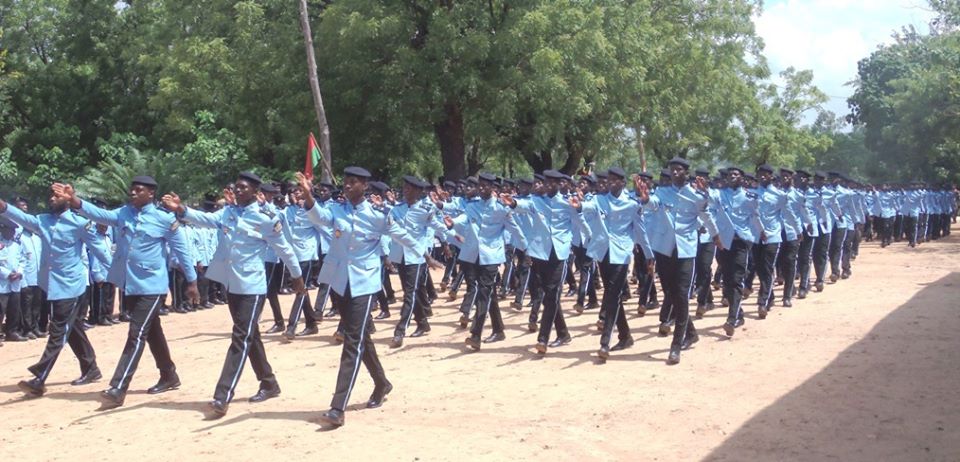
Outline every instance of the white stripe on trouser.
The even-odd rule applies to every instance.
[[[520,294],[520,298],[518,302],[522,307],[523,304],[524,297],[526,294],[532,270],[532,267],[527,267],[527,274],[522,288]]]
[[[305,300],[309,297],[309,293],[305,293],[297,296],[300,298],[300,302],[295,312],[295,318],[289,323],[295,327],[301,317]],[[309,274],[312,270],[312,261],[309,261],[307,267],[306,273]]]
[[[239,379],[247,358],[252,331],[255,327],[256,317],[257,311],[261,295],[256,295],[250,316],[250,320],[248,324],[246,334],[243,340],[243,347],[235,375],[227,391],[226,402],[230,402],[234,395],[235,387]]]
[[[774,256],[774,266],[770,272],[770,281],[769,281],[767,298],[764,304],[765,309],[769,305],[774,293],[774,288],[775,270],[776,260],[779,255],[779,252],[781,244],[779,242],[777,245],[777,249]],[[790,281],[790,285],[794,282]]]
[[[416,309],[417,293],[419,289],[420,282],[419,281],[420,275],[422,268],[422,263],[417,265],[417,271],[414,283],[413,290],[413,295],[411,301],[410,310],[407,317],[406,321],[404,325],[404,331],[408,328],[410,323],[410,319],[414,316],[414,310]]]
[[[689,300],[693,290],[693,285],[695,280],[696,270],[696,256],[692,259],[693,261],[693,265],[691,273],[690,283],[688,287],[688,292],[686,295],[686,300]],[[682,326],[683,331],[681,335],[681,346],[685,341],[686,335],[689,323],[690,323],[689,308],[687,314],[683,328]],[[678,325],[675,327],[680,328],[680,326]],[[679,264],[679,256],[677,260]]]
[[[66,321],[62,342],[59,348],[61,350],[66,347],[70,333],[70,328],[75,319],[76,315],[75,310],[78,308],[79,298],[75,298],[73,307],[71,309],[67,317],[67,323]],[[54,361],[49,361],[43,373],[38,377],[41,382],[44,382],[52,369]],[[50,317],[51,322],[54,318],[53,311],[54,302],[50,301]]]
[[[736,317],[734,320],[735,323],[742,315],[742,293],[740,300],[737,304],[736,311]],[[746,274],[746,270],[749,266],[750,251],[746,252],[744,268]],[[744,286],[744,280],[742,279],[737,283],[738,289],[742,291],[742,289]],[[730,303],[733,303],[733,300],[729,300]],[[751,249],[752,252],[752,246]]]
[[[144,330],[152,317],[159,303],[161,296],[156,296],[156,300],[145,318],[138,333],[133,353],[130,357],[127,365],[119,381],[117,389],[125,390],[124,383],[127,380],[130,369],[136,360],[135,358],[139,355],[139,351],[142,347],[143,343]]]
[[[362,359],[364,349],[365,331],[368,317],[369,317],[373,296],[367,294],[368,302],[365,313],[363,314],[357,350],[357,354],[354,368],[348,389],[343,402],[340,408],[341,411],[345,410],[346,406],[349,401],[357,376]]]
[[[845,229],[844,228],[843,237],[843,238],[839,247],[840,249],[838,259],[838,263],[841,267],[842,269],[842,263],[845,243],[846,243],[847,230]]]

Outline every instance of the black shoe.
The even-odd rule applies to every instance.
[[[573,306],[574,310],[578,313],[576,314],[582,314],[584,310],[584,306],[580,303],[575,303]]]
[[[41,380],[37,378],[32,379],[27,381],[22,381],[18,382],[18,386],[24,393],[30,397],[39,397],[43,395],[46,390],[44,384]]]
[[[32,331],[28,331],[24,334],[23,335],[29,340],[35,340],[38,338]]]
[[[481,344],[479,336],[472,336],[465,339],[465,345],[470,348],[476,351],[481,348]]]
[[[321,414],[320,419],[332,425],[339,427],[344,425],[345,421],[344,415],[343,411],[333,408]]]
[[[161,377],[157,384],[147,389],[147,394],[157,394],[176,389],[181,385],[178,375],[174,373],[171,377],[166,377],[168,378]]]
[[[470,320],[469,319],[466,315],[461,315],[459,321],[460,328],[466,328],[468,325]]]
[[[611,351],[620,351],[632,347],[634,344],[634,340],[631,336],[621,340],[611,348]]]
[[[108,320],[108,318],[101,318],[97,323],[97,325],[102,326],[110,326],[114,325],[112,321]],[[33,335],[36,337],[36,334]]]
[[[702,318],[706,311],[706,306],[704,305],[699,305],[699,303],[696,309],[695,316],[696,319],[702,319]]]
[[[272,327],[263,333],[268,334],[273,334],[283,332],[285,329],[285,325],[282,323],[274,323]]]
[[[792,307],[792,300],[788,298],[784,298],[786,299],[783,299],[782,304],[783,307]]]
[[[817,292],[823,292],[824,290],[824,284],[821,280],[821,282],[816,282],[815,284],[815,288]]]
[[[388,297],[387,300],[387,304],[390,305],[395,304],[397,301],[395,297]]]
[[[831,284],[832,284],[836,283],[839,279],[839,275],[835,274],[831,274],[829,277],[829,280]]]
[[[521,304],[515,301],[510,303],[510,307],[515,310],[518,311],[522,311],[523,308]]]
[[[288,295],[293,293],[292,289],[285,287],[280,289],[279,288],[278,294],[283,295]]]
[[[115,408],[123,405],[125,398],[125,392],[124,392],[117,388],[110,388],[101,392],[100,397],[104,408]]]
[[[758,313],[759,319],[766,319],[769,310],[764,306],[760,306],[759,308],[758,306]]]
[[[507,338],[503,332],[496,332],[494,333],[493,333],[485,339],[484,338],[483,343],[493,343],[504,340]]]
[[[252,403],[257,403],[262,402],[275,397],[279,396],[281,391],[279,385],[274,385],[270,388],[261,388],[254,396],[250,397],[248,401]]]
[[[429,332],[431,331],[431,327],[427,324],[424,325],[416,327],[418,328],[409,336],[413,338],[421,337],[425,335]]]
[[[38,338],[42,338],[46,337],[46,333],[45,332],[41,332],[38,328],[36,328],[32,330],[33,334]]]
[[[335,309],[331,308],[325,313],[323,317],[329,318],[331,317],[335,317],[339,315],[338,311]]]
[[[797,298],[800,299],[804,299],[806,298],[808,293],[807,290],[803,289],[799,289],[797,294]]]
[[[366,407],[370,409],[377,408],[381,407],[386,397],[393,389],[392,385],[389,381],[383,386],[376,386],[367,403]]]
[[[200,305],[205,309],[212,309],[214,306],[214,304],[208,301]]]
[[[340,344],[344,342],[345,338],[342,332],[338,330],[333,334],[333,338],[334,342]]]
[[[284,330],[283,336],[285,341],[289,342],[294,340],[296,336],[295,329],[295,325],[289,325],[285,331]]]
[[[390,345],[390,348],[398,348],[402,347],[403,343],[403,335],[395,335],[391,341]]]
[[[448,301],[452,301],[456,300],[458,296],[458,292],[454,290],[452,291],[450,291],[448,295]]]
[[[380,311],[375,317],[374,319],[380,320],[384,319],[388,319],[391,315],[389,311]]]
[[[84,321],[81,326],[81,328],[85,331],[89,330],[97,326],[95,324],[91,324],[85,321]],[[27,339],[26,336],[25,339]]]
[[[577,294],[577,290],[575,289],[569,289],[566,293],[566,297],[571,297]]]
[[[648,302],[644,307],[648,310],[658,309],[660,306],[660,302],[655,300],[651,302]]]
[[[647,311],[646,307],[642,304],[639,304],[637,310],[638,316],[640,317],[644,317]]]
[[[547,344],[543,342],[538,342],[535,346],[535,350],[538,355],[543,355],[546,353],[547,349]]]
[[[658,331],[658,335],[662,337],[664,337],[670,335],[671,331],[671,326],[669,322],[664,322],[659,324]]]
[[[605,361],[609,358],[610,348],[606,346],[601,346],[601,347],[598,352],[598,356],[601,360]]]
[[[694,329],[690,334],[686,336],[681,346],[681,350],[688,350],[691,346],[699,341],[699,335]]]
[[[725,333],[728,337],[732,337],[735,333],[735,326],[729,322],[725,322],[722,327]]]
[[[166,308],[161,308],[158,312],[159,315],[161,316],[165,316],[169,315],[170,311]]]
[[[211,413],[212,413],[211,418],[218,419],[226,415],[228,410],[229,404],[224,401],[218,399],[214,399],[208,403]]]
[[[77,379],[71,382],[71,385],[75,386],[79,386],[88,384],[96,381],[102,378],[102,374],[98,367],[94,366],[95,367],[90,368],[87,372],[83,374]]]
[[[680,347],[671,347],[670,353],[669,353],[667,361],[666,360],[667,365],[677,365],[680,361]]]
[[[597,302],[590,302],[586,307],[587,310],[596,309],[600,307],[600,304]]]
[[[527,326],[528,332],[537,332],[538,330],[538,326],[536,322],[534,321],[529,321]]]
[[[572,338],[569,334],[567,335],[559,337],[552,342],[548,343],[551,348],[555,348],[561,346],[571,343]]]
[[[5,340],[9,342],[23,342],[29,339],[25,336],[24,336],[17,332],[7,332],[6,335]]]
[[[841,279],[848,279],[852,274],[853,273],[849,270],[844,270],[841,274]]]
[[[313,335],[318,334],[319,331],[317,325],[312,325],[314,326],[305,326],[305,328],[300,332],[295,335],[300,336]]]
[[[130,316],[125,313],[121,313],[118,318],[119,321],[122,322],[130,322]]]

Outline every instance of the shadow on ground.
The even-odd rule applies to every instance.
[[[960,284],[960,273],[952,273],[926,287],[886,317],[865,337],[848,348],[820,372],[749,420],[704,460],[710,461],[776,460],[847,461],[960,461]],[[862,300],[850,305],[851,310],[870,310],[870,300]],[[737,390],[736,393],[748,393],[752,390]]]

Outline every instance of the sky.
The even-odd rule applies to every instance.
[[[868,56],[881,44],[892,42],[891,35],[906,25],[912,25],[921,33],[928,33],[928,23],[934,16],[924,0],[766,0],[761,14],[754,19],[758,33],[765,43],[764,52],[773,75],[791,66],[800,69],[811,69],[814,74],[814,84],[831,97],[824,107],[838,115],[845,115],[849,112],[846,100],[853,92],[853,88],[846,84],[856,77],[858,61]],[[810,115],[808,123],[815,117]]]

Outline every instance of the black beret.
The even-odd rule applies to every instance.
[[[562,174],[564,179],[570,182],[572,182],[574,181],[572,177],[571,176],[566,174]]]
[[[607,178],[608,176],[608,172],[606,171],[598,171],[594,173],[595,175],[598,179],[603,178]]]
[[[533,176],[535,180],[544,181],[545,179],[544,175],[538,173],[534,173]]]
[[[730,166],[725,169],[725,172],[728,173],[731,171],[735,171],[739,172],[742,177],[746,173],[740,167],[734,166]]]
[[[560,180],[564,179],[564,175],[560,172],[556,170],[550,169],[543,171],[543,176],[550,179],[556,179]]]
[[[14,203],[21,202],[25,203],[30,204],[30,201],[24,197],[22,196],[16,196],[13,200]]]
[[[830,177],[842,177],[842,175],[840,172],[834,171],[828,171],[827,174]]]
[[[662,168],[660,172],[660,175],[669,177],[672,176],[672,171],[666,168]]]
[[[745,172],[744,177],[750,180],[755,181],[756,179],[757,178],[753,175]]]
[[[478,180],[481,180],[493,183],[497,181],[497,176],[492,174],[486,173],[480,173],[478,176]]]
[[[372,189],[373,189],[381,193],[383,193],[390,189],[388,185],[382,182],[378,181],[371,181],[368,186]]]
[[[443,182],[443,186],[446,188],[452,189],[456,187],[457,185],[457,183],[453,181],[448,180]]]
[[[668,161],[667,165],[676,164],[682,165],[685,168],[689,169],[690,165],[688,161],[687,160],[680,157],[674,157]]]
[[[363,168],[355,166],[349,166],[344,169],[344,175],[348,176],[352,176],[360,178],[368,179],[372,176],[369,171]]]
[[[477,185],[479,183],[477,178],[475,177],[470,177],[466,179],[466,183],[469,184]]]
[[[695,175],[700,176],[709,176],[710,174],[709,170],[705,168],[697,168],[695,171]]]
[[[780,167],[779,169],[779,173],[782,175],[786,174],[787,175],[792,175],[796,172],[794,170],[784,167]]]
[[[756,171],[759,172],[765,171],[770,173],[774,173],[774,168],[768,164],[762,164],[758,166],[757,165]]]
[[[419,188],[425,188],[429,186],[429,184],[422,180],[416,177],[410,175],[406,175],[402,177],[404,182],[409,184],[412,186]]]
[[[131,182],[133,184],[138,184],[149,187],[153,188],[157,188],[159,186],[156,182],[153,177],[144,175],[139,176],[134,176]]]
[[[261,184],[260,188],[261,192],[275,194],[280,192],[279,188],[274,184],[270,182],[266,182]]]
[[[243,179],[255,184],[259,186],[263,183],[261,178],[253,172],[243,172],[238,175],[238,179]]]
[[[653,175],[648,172],[641,172],[637,175],[648,180],[652,180],[653,179]]]
[[[579,177],[581,181],[585,181],[591,184],[595,184],[597,180],[591,175],[583,175]]]
[[[317,183],[318,186],[325,187],[330,189],[334,189],[335,187],[331,182],[327,181],[321,181]]]
[[[795,172],[796,174],[802,176],[809,177],[813,176],[807,171],[802,169],[797,169]]]
[[[827,173],[818,170],[814,172],[814,177],[817,178],[821,178],[826,179],[827,177]]]
[[[503,180],[504,184],[515,185],[517,184],[517,180],[513,179],[506,178]]]
[[[626,178],[626,174],[624,170],[622,168],[618,167],[611,167],[607,170],[608,175],[615,175],[620,177],[621,178]]]
[[[534,180],[531,178],[524,178],[519,181],[524,184],[531,185],[531,187],[534,183]]]

